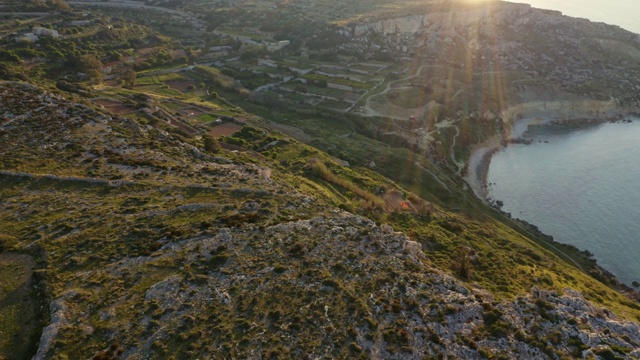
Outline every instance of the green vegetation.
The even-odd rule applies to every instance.
[[[35,117],[11,124],[11,135],[19,146],[4,147],[3,171],[30,173],[34,175],[1,174],[0,193],[3,203],[0,222],[6,250],[18,250],[36,240],[36,253],[48,253],[44,266],[47,297],[56,300],[74,288],[78,294],[65,300],[74,306],[69,314],[83,324],[63,327],[50,351],[73,357],[83,354],[115,354],[131,347],[144,345],[163,324],[171,324],[165,341],[151,340],[150,349],[163,354],[185,353],[194,356],[206,352],[223,356],[243,356],[262,327],[274,333],[264,340],[274,343],[280,331],[294,332],[301,348],[309,352],[318,336],[314,320],[330,316],[341,323],[353,324],[354,331],[332,336],[332,341],[341,344],[332,355],[340,357],[363,352],[358,334],[383,341],[389,353],[412,353],[412,340],[402,320],[377,326],[367,299],[371,293],[391,315],[413,310],[421,302],[411,297],[396,301],[382,294],[387,283],[404,290],[427,265],[403,263],[376,270],[374,264],[390,264],[396,253],[377,245],[360,241],[375,230],[351,225],[358,233],[333,236],[331,244],[319,234],[303,232],[285,239],[276,247],[264,243],[263,232],[319,216],[331,217],[336,206],[393,226],[423,247],[428,263],[453,272],[464,282],[485,288],[499,301],[512,301],[535,286],[559,292],[568,287],[581,291],[589,299],[631,319],[638,316],[637,305],[572,266],[534,240],[491,218],[497,216],[457,189],[456,200],[466,211],[455,213],[438,204],[451,204],[455,200],[429,193],[429,182],[448,192],[424,170],[427,181],[415,178],[415,160],[427,167],[427,161],[402,148],[389,148],[360,135],[343,136],[356,122],[313,116],[307,117],[306,129],[330,151],[349,141],[351,153],[336,154],[353,162],[353,168],[340,165],[329,155],[256,124],[219,140],[221,146],[236,145],[237,153],[219,149],[212,138],[184,139],[217,156],[209,159],[187,149],[182,142],[154,130],[142,131],[136,121],[118,118],[109,121],[110,133],[101,125],[87,128],[81,118],[101,119],[93,110],[58,100],[59,113],[76,113],[61,130],[51,131],[51,123]],[[514,331],[497,310],[485,314],[485,333],[491,338],[508,336]],[[414,193],[358,163],[374,158],[380,171],[395,171],[400,180],[413,185]],[[253,276],[249,282],[223,283],[219,295],[202,294],[212,281],[217,284],[221,276]],[[61,138],[75,139],[60,150],[29,145],[41,137],[53,142]],[[156,290],[164,286],[185,298],[173,305]],[[431,315],[436,319],[457,313],[455,306],[443,303],[443,309]],[[202,240],[224,236],[227,227],[239,243]],[[298,318],[286,310],[283,304],[306,309]],[[267,280],[253,277],[266,267],[274,267]],[[19,98],[26,99],[36,90],[17,87]],[[291,347],[269,347],[269,353],[287,353]],[[296,286],[298,278],[313,284],[306,291]],[[258,283],[266,281],[271,292],[257,293]],[[15,114],[32,107],[12,102]],[[270,113],[299,121],[299,117],[287,112]],[[328,299],[320,304],[305,308],[319,296]],[[436,346],[442,339],[434,333],[429,337]],[[197,299],[212,296],[217,300],[212,304]],[[445,182],[450,191],[457,188],[456,182]],[[96,311],[87,308],[104,298]],[[129,267],[129,261],[142,261],[140,266]],[[183,250],[171,250],[173,245],[188,246]],[[177,316],[185,307],[190,317]],[[129,328],[130,320],[144,325]],[[246,344],[236,351],[233,343]],[[322,253],[323,261],[310,255]],[[366,280],[354,281],[354,273]],[[366,265],[359,271],[352,264]],[[225,301],[233,299],[233,310]],[[251,325],[260,317],[258,328]],[[261,256],[252,255],[259,247]],[[328,130],[328,121],[336,125]]]
[[[215,153],[220,151],[221,147],[217,140],[209,135],[205,135],[203,138],[204,145],[204,149],[209,152]]]
[[[409,89],[397,90],[392,91],[387,94],[387,98],[394,104],[406,108],[414,108],[426,105],[430,98],[432,91],[430,88],[426,87],[427,88],[413,88]]]
[[[292,43],[284,53],[270,53],[258,46],[242,48],[238,41],[198,32],[198,46],[184,45],[124,18],[91,16],[86,26],[68,26],[73,14],[0,25],[0,31],[26,31],[35,23],[60,30],[64,38],[43,38],[38,45],[1,40],[0,78],[27,80],[40,86],[0,82],[0,108],[12,116],[0,128],[0,315],[0,357],[20,358],[32,355],[42,324],[50,319],[38,313],[39,299],[64,304],[64,320],[47,354],[61,358],[115,358],[130,350],[165,358],[175,356],[229,358],[306,358],[321,354],[329,358],[369,358],[373,347],[384,357],[442,358],[450,349],[464,347],[471,355],[499,358],[505,355],[486,344],[504,339],[514,348],[525,343],[550,357],[577,356],[590,347],[601,358],[625,357],[635,344],[607,330],[598,349],[566,336],[554,327],[596,332],[596,325],[562,315],[560,293],[573,288],[602,310],[589,307],[585,318],[611,319],[609,311],[627,320],[640,320],[639,303],[615,290],[616,284],[587,255],[572,247],[554,243],[532,226],[510,219],[479,202],[457,174],[473,145],[504,131],[501,119],[483,116],[503,108],[510,98],[493,91],[505,84],[541,84],[519,71],[472,71],[450,63],[432,66],[426,57],[415,63],[366,61],[363,53],[335,50],[344,39],[330,29],[315,33],[319,25],[298,17],[269,16],[260,33],[239,30],[262,12],[239,10],[232,22],[224,9],[203,11],[205,18],[228,23],[222,31],[265,41],[290,35]],[[342,113],[367,90],[382,94],[383,100],[407,110],[435,101],[427,116],[416,121]],[[211,46],[230,45],[233,52],[217,65],[184,69]],[[211,137],[214,119],[241,129],[230,136]],[[426,131],[414,135],[433,138],[423,149],[408,141],[406,135],[422,126]],[[468,57],[466,47],[454,42],[442,57]],[[317,69],[301,76],[308,84],[284,78],[297,73],[288,68]],[[251,94],[247,88],[283,82],[267,93]],[[465,327],[465,335],[441,332],[449,324]],[[354,87],[353,92],[329,88],[330,83]],[[341,78],[318,74],[329,66]],[[256,65],[257,58],[272,61],[270,67]],[[178,32],[161,24],[166,33]],[[371,33],[371,44],[381,40]],[[372,58],[390,57],[380,52]]]
[[[225,75],[219,70],[215,68],[202,66],[197,66],[194,70],[194,72],[202,77],[206,81],[210,82],[211,86],[219,87],[225,90],[232,90],[235,86],[232,78]]]
[[[310,80],[312,84],[322,87],[326,87],[328,82],[352,87],[358,89],[367,89],[373,86],[369,83],[356,81],[339,77],[331,77],[323,75],[315,74],[304,74],[303,78]]]
[[[320,161],[312,161],[311,168],[315,175],[324,180],[332,184],[339,186],[348,191],[349,191],[358,196],[368,203],[367,207],[372,207],[378,209],[385,209],[385,204],[382,199],[350,182],[339,177],[334,174]]]
[[[34,355],[33,345],[39,336],[42,325],[40,310],[41,302],[34,297],[32,288],[34,281],[33,269],[35,264],[31,256],[7,253],[2,253],[0,257],[0,356],[9,359],[27,358]],[[5,251],[11,248],[15,240],[6,235],[0,234],[0,247]]]

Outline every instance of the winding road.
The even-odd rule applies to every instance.
[[[367,98],[363,107],[365,116],[380,116],[398,120],[404,120],[408,117],[404,117],[392,114],[385,113],[381,113],[378,111],[371,108],[371,99],[378,96],[384,96],[392,89],[410,89],[413,87],[405,86],[393,88],[393,84],[404,81],[410,80],[422,75],[422,71],[426,68],[434,68],[451,69],[451,67],[439,65],[422,65],[412,74],[406,77],[388,82],[384,90],[379,93],[371,95]],[[451,99],[455,99],[460,93],[471,88],[471,85],[456,92]],[[420,112],[426,108],[427,104],[420,107],[412,109],[417,112]],[[411,109],[403,108],[410,111]]]
[[[458,126],[452,124],[451,127],[452,127],[456,130],[456,134],[454,135],[452,143],[449,150],[450,154],[450,158],[452,162],[456,165],[457,169],[456,171],[456,175],[460,175],[466,164],[463,162],[458,161],[455,157],[454,150],[455,145],[460,133]]]

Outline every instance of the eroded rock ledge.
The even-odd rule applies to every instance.
[[[231,353],[240,358],[259,359],[267,347],[296,358],[358,356],[390,359],[436,357],[440,354],[469,359],[500,355],[516,358],[547,358],[613,354],[630,357],[640,356],[640,325],[623,321],[607,310],[594,306],[576,291],[566,290],[561,294],[533,288],[530,294],[511,301],[495,302],[489,293],[479,288],[469,288],[459,281],[431,266],[416,243],[387,225],[379,226],[365,218],[342,212],[329,217],[319,217],[267,227],[251,226],[219,229],[215,235],[170,243],[147,257],[126,258],[102,269],[83,272],[65,294],[54,301],[52,318],[72,324],[79,336],[89,336],[96,331],[106,332],[111,339],[112,349],[126,359],[142,359],[164,351],[166,344],[180,339],[193,348],[192,353],[205,338],[210,359]],[[347,344],[348,353],[335,354],[336,344]],[[46,332],[45,347],[52,342],[57,332]],[[114,286],[98,279],[117,279]],[[173,265],[180,271],[162,272]],[[74,290],[79,287],[86,289],[79,293]]]

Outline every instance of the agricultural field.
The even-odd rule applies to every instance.
[[[209,134],[214,137],[227,136],[233,135],[235,133],[241,130],[242,126],[232,122],[227,122],[218,125],[214,125],[208,133]]]
[[[93,100],[93,102],[103,107],[112,113],[118,115],[127,114],[138,110],[134,108],[124,104],[120,101],[102,98]]]

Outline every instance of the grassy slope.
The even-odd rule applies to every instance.
[[[604,306],[612,306],[617,312],[634,319],[638,317],[638,305],[587,274],[584,270],[599,274],[593,262],[575,248],[555,243],[549,243],[546,238],[480,204],[471,193],[459,190],[462,185],[449,180],[438,168],[429,168],[453,190],[449,193],[428,173],[414,166],[415,160],[430,167],[428,160],[403,148],[396,148],[358,135],[346,137],[341,135],[350,131],[349,121],[342,122],[320,116],[302,116],[280,109],[265,112],[256,105],[245,103],[246,107],[262,115],[300,128],[318,140],[311,143],[331,153],[338,149],[349,149],[334,155],[351,160],[357,164],[363,164],[372,159],[377,163],[375,171],[362,167],[342,168],[343,175],[350,174],[350,178],[367,176],[379,182],[388,183],[390,178],[396,180],[393,184],[406,194],[412,192],[452,210],[436,211],[430,222],[419,215],[406,213],[394,214],[365,213],[380,222],[387,222],[422,243],[430,259],[441,268],[451,270],[459,247],[468,246],[478,254],[479,263],[475,265],[475,274],[471,280],[490,290],[500,298],[512,298],[529,291],[532,286],[547,287],[559,290],[570,287],[585,293],[589,299]],[[275,154],[277,159],[300,159],[298,154]],[[343,199],[335,197],[333,205],[343,203]]]
[[[390,180],[365,167],[343,167],[327,154],[279,134],[249,128],[227,140],[242,144],[248,151],[237,153],[224,152],[204,162],[177,141],[169,139],[154,131],[143,132],[133,121],[119,119],[108,122],[111,131],[86,125],[86,119],[100,118],[92,110],[59,100],[75,118],[46,120],[37,116],[13,124],[9,131],[15,142],[2,141],[3,159],[25,159],[4,162],[2,169],[37,174],[54,174],[61,177],[42,176],[2,175],[0,183],[1,205],[0,228],[9,241],[4,246],[9,249],[30,249],[36,254],[44,254],[49,298],[58,298],[71,293],[73,305],[82,308],[111,293],[128,297],[127,304],[136,306],[135,299],[155,283],[169,275],[192,276],[196,282],[199,269],[183,270],[179,259],[152,262],[129,276],[103,272],[99,277],[85,278],[82,274],[93,273],[117,261],[134,261],[139,257],[149,256],[169,243],[210,236],[223,227],[268,226],[329,213],[338,206],[370,217],[379,223],[389,223],[422,244],[431,263],[444,270],[458,273],[457,256],[462,246],[471,248],[477,256],[472,275],[465,279],[468,285],[487,289],[499,300],[509,300],[529,292],[532,286],[560,291],[567,287],[578,289],[590,300],[629,319],[639,319],[638,306],[547,250],[543,246],[493,218],[473,200],[463,200],[464,212],[454,212],[437,205],[441,200],[423,188],[418,189],[436,202],[426,211],[396,211],[365,201],[367,196],[397,193],[414,204],[428,204]],[[86,320],[96,331],[90,336],[74,326],[66,327],[55,347],[69,354],[80,354],[101,349],[108,343],[107,323],[97,314]],[[388,155],[388,148],[381,148],[361,137],[359,146],[350,147],[356,152],[372,149]],[[116,326],[126,328],[126,319],[135,316],[129,308],[113,304],[123,323]],[[38,146],[41,138],[53,143],[66,139],[64,149]],[[260,204],[260,211],[247,213],[242,210],[250,200]],[[331,176],[313,170],[313,161],[321,161]],[[278,145],[260,153],[252,151],[278,139]],[[85,181],[83,177],[125,181],[124,185],[102,181]],[[260,175],[259,168],[271,168],[271,181]],[[335,135],[327,141],[348,142],[345,138]],[[50,131],[60,122],[66,123],[64,130]],[[172,352],[180,348],[177,341],[167,345]],[[357,288],[349,290],[358,298],[361,294]],[[321,134],[322,127],[308,127],[315,130]]]
[[[108,273],[89,281],[73,279],[84,272],[94,272],[116,261],[148,256],[168,243],[212,234],[221,227],[241,228],[243,224],[257,223],[265,226],[331,213],[334,206],[367,216],[379,223],[389,223],[423,245],[430,263],[459,276],[459,254],[468,248],[477,256],[472,272],[463,277],[469,287],[484,287],[499,300],[509,300],[529,292],[532,286],[559,291],[568,287],[579,290],[590,300],[632,320],[640,319],[638,305],[585,274],[554,247],[575,258],[584,269],[594,266],[574,249],[547,243],[540,237],[484,207],[446,170],[441,170],[424,157],[401,147],[387,144],[357,134],[351,121],[321,114],[302,115],[287,109],[271,109],[248,103],[232,91],[217,89],[226,99],[247,109],[240,114],[264,126],[263,118],[299,128],[311,137],[313,148],[295,141],[287,141],[261,153],[252,151],[275,139],[286,138],[281,134],[242,134],[234,137],[248,152],[219,154],[235,163],[270,167],[274,182],[258,180],[257,169],[246,172],[223,162],[208,167],[173,140],[141,133],[135,122],[118,121],[110,124],[113,131],[110,135],[83,126],[83,120],[97,115],[82,107],[71,107],[82,120],[69,126],[71,131],[63,134],[44,117],[35,117],[18,134],[11,132],[12,141],[3,143],[0,169],[30,173],[131,181],[135,183],[123,186],[47,177],[28,178],[3,175],[0,179],[0,235],[8,249],[21,250],[26,249],[38,256],[45,255],[50,298],[57,298],[71,290],[77,292],[73,300],[79,308],[98,301],[107,294],[132,294],[126,305],[137,305],[134,299],[155,283],[172,274],[196,278],[200,269],[182,269],[179,261],[153,263],[138,269],[136,274],[121,278]],[[167,88],[162,81],[181,79],[180,75],[140,78],[135,90],[106,90],[106,94],[120,98],[146,92],[158,99],[176,97],[185,102],[225,108],[232,114],[239,112],[222,99],[204,99]],[[88,320],[97,331],[91,337],[71,325],[65,329],[57,347],[70,354],[81,354],[104,347],[108,340],[107,323],[96,316]],[[398,192],[407,200],[417,195],[433,204],[430,212],[393,211],[366,197]],[[470,99],[494,92],[489,91],[500,78],[518,78],[518,74],[502,74],[473,78],[478,85],[459,95],[457,101],[475,109]],[[231,88],[230,80],[215,71],[184,74],[196,82],[209,81],[216,87]],[[296,212],[291,205],[304,203],[303,198],[289,196],[293,188],[301,196],[307,195],[318,199],[310,209]],[[247,200],[256,200],[262,207],[258,213],[247,215],[241,211]],[[122,319],[134,318],[134,314],[122,304],[114,304]],[[313,162],[322,162],[331,176],[313,169]],[[8,328],[18,329],[18,317],[6,317]],[[350,162],[352,167],[342,167],[327,153]],[[444,147],[448,150],[453,134],[442,134]],[[173,350],[185,350],[177,339],[168,345]],[[466,73],[456,73],[456,79],[466,87]],[[428,78],[415,78],[415,83],[423,86]],[[364,289],[348,289],[357,298]],[[372,161],[376,164],[375,171],[363,166]],[[122,154],[121,149],[132,147],[137,151]],[[47,148],[42,146],[43,142],[57,145]],[[497,100],[488,97],[485,101],[493,104]],[[266,192],[248,191],[244,189],[262,189]],[[417,104],[418,99],[403,99]],[[124,138],[125,146],[116,145]],[[226,318],[224,327],[233,320]]]
[[[0,357],[11,359],[27,358],[32,355],[32,343],[38,338],[41,325],[39,318],[39,303],[33,296],[31,287],[33,274],[32,270],[35,266],[34,259],[27,255],[6,253],[0,255]],[[0,233],[0,243],[9,242],[8,235]]]

